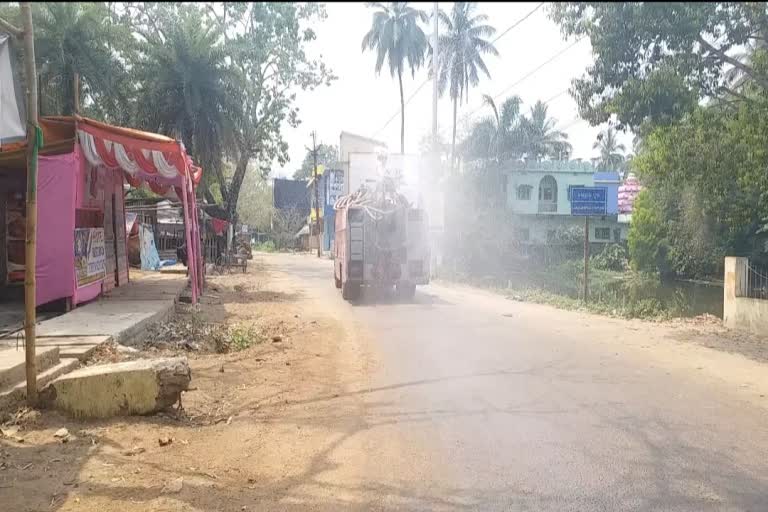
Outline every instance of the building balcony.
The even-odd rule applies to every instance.
[[[538,201],[538,213],[557,213],[557,203],[549,201]]]

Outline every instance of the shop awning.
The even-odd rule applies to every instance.
[[[121,169],[125,172],[128,182],[133,186],[139,186],[141,182],[146,182],[154,192],[164,195],[171,186],[180,187],[185,178],[190,178],[196,186],[202,177],[202,169],[194,165],[181,142],[161,135],[128,128],[117,127],[75,115],[78,140],[86,158],[92,165],[103,165],[109,168]]]

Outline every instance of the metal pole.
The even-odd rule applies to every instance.
[[[589,287],[588,289],[589,269],[589,217],[585,215],[584,234],[584,271],[583,294],[585,304],[588,300]]]
[[[31,7],[30,2],[20,2],[22,20],[27,94],[27,171],[26,216],[25,267],[25,343],[27,403],[33,407],[37,402],[36,334],[35,328],[36,320],[36,233],[37,215],[38,133],[38,97],[34,41]]]
[[[432,65],[433,87],[432,110],[432,125],[433,149],[437,154],[438,130],[437,112],[438,102],[438,22],[438,2],[434,2],[433,15],[433,35],[432,39],[433,53]]]
[[[314,185],[315,207],[315,227],[317,239],[317,257],[321,258],[321,244],[319,208],[319,189],[318,185],[317,162],[316,132],[312,131],[313,149],[313,163]]]

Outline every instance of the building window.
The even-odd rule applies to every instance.
[[[539,201],[552,202],[557,203],[557,183],[555,179],[551,176],[546,176],[542,178],[539,187]]]
[[[620,243],[621,241],[621,229],[619,228],[615,228],[614,231],[614,242],[616,243]]]
[[[530,237],[530,232],[529,228],[518,228],[517,231],[517,239],[520,241],[529,241]]]
[[[610,232],[610,228],[595,228],[595,239],[598,240],[610,240],[611,233]]]
[[[532,187],[529,185],[520,185],[517,189],[517,200],[531,200],[531,193]]]

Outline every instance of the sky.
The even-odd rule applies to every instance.
[[[399,151],[400,141],[399,93],[397,79],[390,76],[386,64],[378,77],[375,72],[375,53],[361,51],[361,41],[370,26],[373,12],[362,3],[327,3],[328,18],[314,26],[318,37],[307,50],[310,55],[323,58],[338,78],[331,86],[298,93],[297,104],[302,122],[298,128],[284,127],[284,136],[289,145],[290,163],[273,171],[275,177],[288,177],[300,166],[311,140],[310,132],[316,130],[318,143],[338,145],[340,133],[345,131],[384,141],[393,152]],[[469,126],[468,121],[480,119],[491,112],[482,108],[482,94],[498,95],[497,104],[514,93],[522,98],[524,113],[538,100],[549,101],[549,115],[557,120],[556,128],[566,132],[573,147],[573,158],[589,159],[599,153],[591,148],[602,127],[591,127],[587,122],[579,120],[575,100],[566,92],[573,79],[582,75],[593,60],[589,40],[585,38],[524,80],[519,81],[576,40],[564,39],[558,26],[548,18],[549,6],[545,4],[524,21],[504,35],[495,44],[500,56],[484,58],[492,78],[482,77],[480,84],[469,92],[469,101],[458,109],[458,134]],[[431,133],[432,105],[432,82],[424,86],[406,107],[405,153],[418,152],[420,139]],[[496,28],[495,38],[536,7],[538,3],[480,3],[477,11],[488,15],[490,24]],[[444,141],[450,141],[452,125],[452,104],[447,94],[438,101],[438,128]],[[427,79],[427,68],[421,68],[413,78],[409,73],[404,78],[405,100]],[[619,140],[631,151],[632,134],[619,134]],[[433,2],[413,3],[431,13]],[[453,3],[439,2],[439,8],[449,11]],[[432,25],[424,30],[429,36]]]

